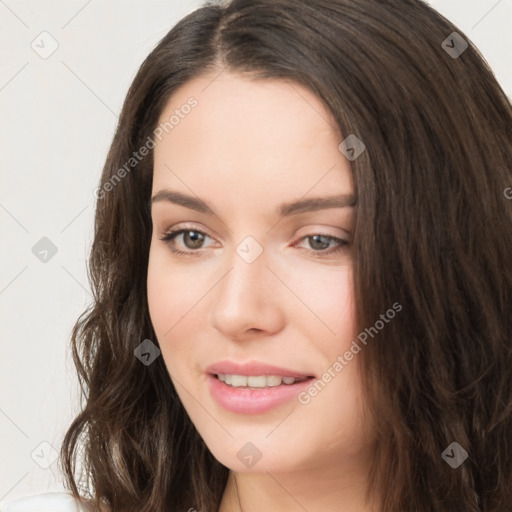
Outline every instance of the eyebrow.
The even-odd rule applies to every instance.
[[[277,211],[280,217],[289,216],[302,213],[332,208],[354,207],[357,203],[353,194],[343,194],[335,196],[310,198],[284,203],[279,206]],[[160,202],[169,202],[209,215],[215,215],[212,209],[202,200],[197,197],[190,196],[179,192],[163,189],[156,193],[151,199],[151,205]]]

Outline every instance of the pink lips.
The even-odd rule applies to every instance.
[[[241,364],[234,363],[230,361],[223,361],[209,366],[206,370],[209,389],[215,401],[225,409],[240,414],[260,414],[276,407],[294,398],[311,383],[312,378],[291,384],[282,384],[278,386],[256,389],[246,387],[234,388],[217,379],[216,375],[220,373],[251,376],[266,375],[275,375],[285,377],[303,378],[312,376],[305,373],[256,362]]]

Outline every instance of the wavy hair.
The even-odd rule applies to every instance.
[[[351,165],[358,198],[353,250],[357,321],[361,329],[372,325],[384,308],[398,301],[404,309],[360,354],[365,397],[376,422],[378,448],[371,471],[368,494],[379,496],[378,507],[385,512],[503,512],[512,510],[512,199],[512,107],[486,62],[467,36],[422,0],[234,0],[228,3],[207,3],[178,22],[143,62],[128,92],[102,174],[95,214],[95,233],[87,269],[94,299],[72,330],[72,351],[81,386],[82,408],[65,435],[60,458],[68,485],[77,498],[88,489],[96,510],[157,512],[199,509],[203,512],[217,511],[230,471],[212,456],[182,406],[161,357],[146,367],[133,354],[143,339],[156,340],[148,311],[146,281],[152,227],[149,204],[152,182],[152,151],[114,183],[113,177],[153,135],[162,110],[175,90],[197,76],[228,70],[255,79],[283,79],[310,88],[332,112],[342,135],[355,134],[367,148]],[[444,461],[441,453],[455,441],[468,452],[468,458],[455,469]],[[448,50],[455,47],[453,31],[469,45],[459,56]]]

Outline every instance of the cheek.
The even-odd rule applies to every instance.
[[[192,272],[192,266],[188,266],[189,270],[173,265],[165,250],[161,248],[154,249],[152,244],[149,256],[147,286],[148,306],[152,323],[158,338],[170,336],[182,322],[182,320],[193,305],[199,300],[198,296],[201,287],[197,285],[197,272]]]
[[[301,332],[308,333],[308,338],[320,347],[325,354],[331,356],[350,344],[356,332],[353,274],[352,266],[347,265],[346,267],[330,268],[316,268],[317,272],[313,274],[310,269],[297,270],[293,278],[292,284],[295,297],[290,294],[290,310],[296,323],[301,323]]]
[[[197,347],[193,342],[198,336],[199,330],[206,327],[205,319],[207,303],[206,295],[212,284],[208,285],[207,273],[199,268],[200,264],[179,265],[173,264],[165,249],[151,247],[149,256],[147,286],[147,293],[149,312],[152,324],[162,352],[162,356],[170,373],[178,375],[186,368],[190,369],[198,365],[195,359]],[[177,361],[175,369],[173,363]]]
[[[149,258],[147,284],[147,290],[148,304],[150,316],[156,334],[158,338],[171,327],[171,313],[174,312],[176,290],[178,283],[169,283],[169,277],[170,275],[158,254],[158,252],[151,249]]]
[[[344,276],[339,288],[339,295],[337,299],[332,301],[334,303],[333,320],[332,319],[337,338],[343,339],[342,345],[348,345],[348,339],[352,340],[356,335],[356,315],[354,291],[353,276],[352,270]],[[336,297],[335,293],[333,290],[331,297]]]

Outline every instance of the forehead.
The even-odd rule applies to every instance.
[[[276,202],[298,198],[314,188],[319,192],[348,193],[353,191],[352,173],[348,162],[338,149],[342,138],[332,115],[319,98],[306,88],[289,80],[261,79],[256,80],[224,71],[220,75],[214,74],[205,75],[189,81],[173,94],[160,116],[159,125],[167,128],[156,142],[154,164],[153,191],[168,187],[186,192],[208,197],[212,192],[235,193],[264,197],[267,202],[274,194]]]

